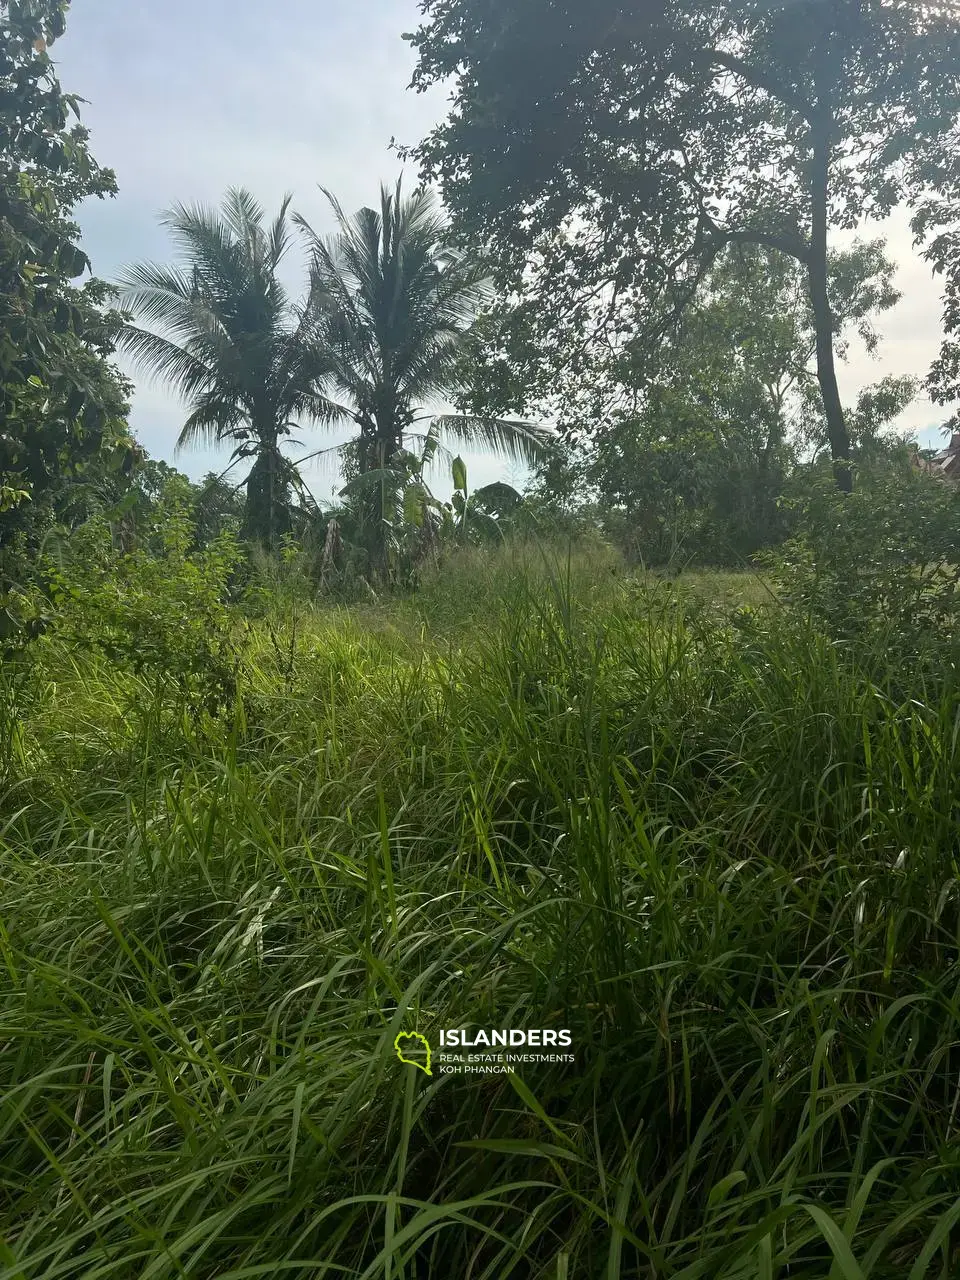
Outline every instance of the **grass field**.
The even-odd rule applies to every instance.
[[[159,676],[134,674],[45,636],[29,670],[3,675],[0,882],[0,1278],[131,1278],[367,1277],[371,1280],[673,1279],[944,1280],[960,1275],[960,874],[960,699],[954,671],[912,682],[878,647],[843,648],[779,608],[758,578],[637,579],[600,551],[573,560],[464,556],[402,602],[297,610],[248,624],[234,701],[215,715]],[[429,1076],[395,1057],[396,1034],[452,1027],[565,1027],[571,1031],[575,1064],[524,1064],[513,1075]]]

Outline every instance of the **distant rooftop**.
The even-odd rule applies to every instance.
[[[930,458],[924,458],[915,450],[914,455],[914,463],[923,471],[946,478],[955,483],[960,483],[960,431],[953,431],[949,443]]]

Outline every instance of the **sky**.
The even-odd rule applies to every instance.
[[[74,0],[64,37],[50,49],[65,90],[88,100],[81,110],[96,160],[117,172],[118,197],[84,202],[77,215],[96,276],[110,280],[133,261],[171,261],[171,246],[157,216],[173,202],[217,204],[229,186],[245,186],[274,214],[287,192],[318,232],[330,231],[332,223],[318,185],[330,188],[348,212],[377,201],[380,181],[395,182],[403,167],[389,142],[416,143],[445,113],[449,91],[439,87],[420,95],[408,89],[416,55],[400,37],[419,23],[417,0],[290,0],[269,7],[253,0]],[[853,403],[859,390],[887,373],[925,375],[940,343],[940,292],[931,272],[912,248],[905,213],[880,226],[865,226],[859,234],[886,236],[904,299],[878,323],[883,336],[876,359],[855,346],[839,374],[844,401]],[[227,467],[229,450],[173,453],[185,408],[161,386],[137,378],[130,423],[150,454],[174,463],[193,478]],[[922,398],[909,407],[896,426],[917,430],[923,444],[939,439],[933,428],[948,415]],[[472,488],[495,479],[522,482],[522,473],[495,459],[466,455]],[[316,497],[327,500],[338,486],[329,462],[308,464],[307,480]],[[349,437],[306,429],[303,452],[337,443]],[[288,260],[286,282],[296,290],[301,271],[298,259]]]

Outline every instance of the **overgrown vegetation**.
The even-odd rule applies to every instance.
[[[348,1278],[368,1280],[949,1280],[960,1273],[960,676],[960,488],[890,429],[917,381],[888,370],[850,406],[839,403],[834,366],[854,334],[876,350],[878,320],[899,298],[882,241],[829,250],[827,228],[906,201],[946,284],[945,341],[928,387],[945,404],[956,384],[958,20],[947,4],[677,4],[639,17],[538,0],[423,0],[418,84],[455,72],[454,112],[419,152],[443,182],[451,219],[428,189],[382,188],[379,205],[348,216],[332,198],[334,237],[316,235],[284,200],[274,221],[239,187],[215,211],[179,204],[167,216],[182,262],[130,268],[117,314],[108,285],[71,283],[86,265],[70,213],[82,197],[111,194],[47,53],[64,28],[65,0],[0,3],[0,1280]],[[117,342],[186,400],[181,439],[230,445],[228,471],[194,482],[137,446],[127,426],[127,383],[110,362]],[[523,1061],[487,1074],[426,1073],[394,1052],[398,1034],[495,1027],[568,1030],[573,1061]],[[503,481],[485,484],[444,444],[487,449],[534,468],[523,493]],[[343,483],[335,508],[321,509],[308,487],[300,448],[337,453]],[[297,229],[306,251],[299,299],[280,280]],[[329,449],[322,432],[346,421],[357,436]]]
[[[202,694],[114,651],[108,656],[52,629],[38,642],[29,671],[6,674],[3,728],[9,763],[3,792],[2,1159],[6,1275],[735,1276],[951,1276],[957,1265],[958,1179],[954,1151],[960,926],[956,888],[958,690],[949,635],[920,680],[890,657],[880,627],[845,645],[747,579],[740,609],[722,610],[701,592],[631,577],[609,551],[563,559],[506,549],[491,558],[470,551],[408,603],[370,611],[283,611],[238,632],[235,697],[210,713]],[[467,1025],[563,1025],[573,1032],[576,1065],[534,1064],[510,1076],[426,1078],[391,1052],[397,1031]]]

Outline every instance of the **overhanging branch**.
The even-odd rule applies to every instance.
[[[724,244],[752,244],[773,249],[786,254],[806,265],[809,258],[809,247],[801,237],[786,233],[765,232],[760,230],[742,229],[737,231],[719,230],[717,233]]]
[[[735,55],[714,49],[703,52],[702,60],[729,70],[757,88],[761,89],[775,99],[798,113],[808,122],[812,122],[815,111],[814,107],[801,95],[788,86],[784,85],[763,70],[746,62]]]

